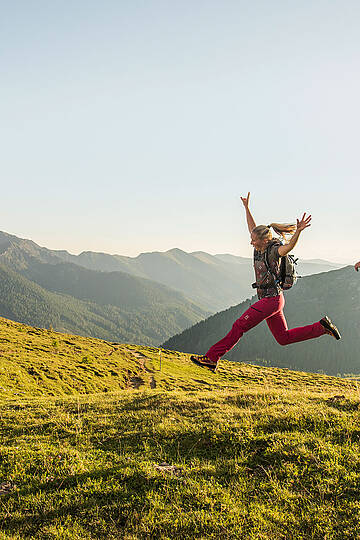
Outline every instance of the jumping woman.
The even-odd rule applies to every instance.
[[[356,263],[355,266],[355,270],[358,271],[360,267],[360,261]]]
[[[290,253],[296,245],[302,231],[311,226],[311,216],[306,217],[306,213],[295,225],[288,225],[273,223],[268,226],[261,225],[257,226],[249,209],[250,192],[246,197],[240,197],[245,208],[247,224],[251,237],[251,244],[254,248],[254,265],[256,281],[254,286],[257,290],[258,301],[252,305],[234,323],[230,332],[221,340],[210,348],[205,355],[189,357],[196,364],[215,372],[219,359],[235,346],[244,333],[255,327],[264,319],[276,340],[281,345],[286,345],[315,338],[328,334],[339,340],[341,336],[337,328],[327,316],[313,324],[289,330],[283,312],[285,302],[282,290],[276,277],[280,275],[280,258]],[[284,239],[286,234],[291,234],[292,236],[289,242],[283,245],[278,239],[273,239],[271,228]]]

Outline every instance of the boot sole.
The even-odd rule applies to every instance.
[[[217,368],[217,364],[212,365],[203,363],[200,361],[195,357],[191,356],[190,359],[193,363],[200,367],[205,368],[212,372],[213,373],[215,373]]]
[[[324,328],[330,332],[333,337],[337,340],[339,340],[341,339],[341,335],[339,331],[335,325],[326,317],[321,321],[320,322]]]

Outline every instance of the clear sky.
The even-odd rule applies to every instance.
[[[91,250],[129,255],[173,248],[250,256],[251,252],[240,197],[251,190],[253,214],[258,224],[292,221],[304,211],[313,213],[313,226],[304,232],[295,254],[305,258],[323,258],[349,262],[360,259],[359,223],[360,37],[360,2],[353,0],[255,1],[227,0],[169,0],[51,0],[0,1],[0,78],[1,210],[0,229],[55,249],[66,249],[74,253]]]

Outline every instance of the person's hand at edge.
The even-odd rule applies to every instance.
[[[311,226],[311,221],[312,217],[310,214],[307,218],[306,215],[306,213],[304,213],[300,221],[297,218],[297,229],[298,231],[302,231],[308,227]]]

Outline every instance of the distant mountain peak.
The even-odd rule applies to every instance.
[[[171,249],[166,251],[166,253],[181,254],[185,254],[187,255],[190,254],[184,251],[179,248],[171,248]]]

